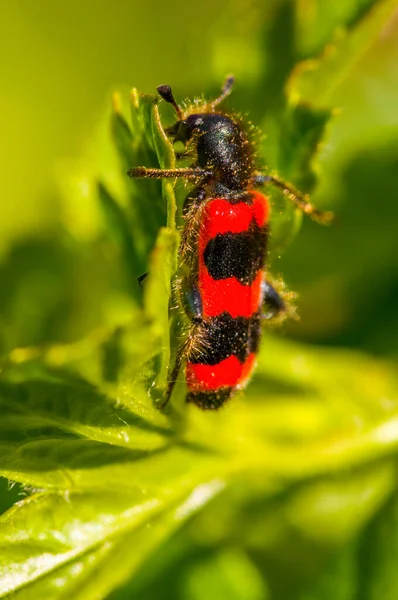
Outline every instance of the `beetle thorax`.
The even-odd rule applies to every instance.
[[[251,145],[246,134],[236,122],[226,115],[214,113],[192,114],[186,120],[187,133],[189,138],[195,140],[199,166],[203,168],[209,168],[215,171],[218,182],[231,191],[238,191],[247,187],[248,180],[252,174],[253,168],[253,163]]]

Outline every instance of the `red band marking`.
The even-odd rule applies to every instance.
[[[186,374],[187,384],[190,390],[195,392],[215,390],[224,387],[241,387],[249,377],[255,365],[255,354],[250,354],[243,365],[236,356],[231,356],[214,365],[186,363]]]
[[[259,271],[255,279],[251,285],[244,285],[233,277],[222,280],[214,280],[210,275],[204,263],[203,254],[208,242],[218,234],[224,234],[228,232],[237,233],[248,230],[253,218],[259,227],[266,225],[269,211],[267,198],[257,192],[251,192],[252,204],[241,201],[234,204],[227,200],[217,198],[209,201],[204,212],[199,240],[199,286],[202,302],[204,318],[216,316],[226,311],[234,318],[240,316],[249,317],[259,309],[262,300],[261,285],[263,278],[263,272]]]
[[[243,201],[234,203],[224,199],[214,199],[208,202],[203,216],[201,236],[203,235],[207,242],[218,234],[223,234],[228,232],[235,233],[246,231],[249,227],[253,217],[260,228],[267,224],[269,210],[267,198],[258,192],[251,192],[252,205],[250,205]]]
[[[241,284],[237,279],[233,277],[222,280],[213,280],[201,259],[200,264],[200,290],[202,299],[203,315],[204,318],[216,316],[226,311],[234,318],[239,316],[250,317],[258,310],[262,301],[261,285],[264,277],[263,271],[259,271],[253,283],[249,286]]]

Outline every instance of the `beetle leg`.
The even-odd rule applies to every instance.
[[[179,374],[182,364],[190,350],[196,338],[196,334],[200,328],[202,321],[202,302],[199,289],[196,284],[192,283],[186,284],[180,283],[182,303],[185,311],[192,324],[190,332],[179,346],[174,366],[168,381],[168,385],[163,399],[159,404],[159,408],[165,407],[170,398]]]
[[[294,188],[292,185],[277,177],[272,175],[257,174],[252,179],[253,185],[259,185],[270,184],[282,190],[283,194],[288,197],[290,201],[292,201],[294,205],[317,222],[324,224],[328,224],[333,220],[334,216],[331,211],[319,211],[312,205],[307,194],[303,194]]]
[[[213,171],[199,168],[187,168],[165,169],[152,168],[141,166],[132,168],[126,173],[132,178],[150,178],[154,179],[173,178],[177,178],[182,177],[188,179],[201,179],[213,175]]]
[[[270,282],[265,280],[262,285],[263,295],[263,318],[268,319],[278,316],[282,313],[286,311],[286,306],[284,300]]]

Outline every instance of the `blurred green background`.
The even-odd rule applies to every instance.
[[[266,110],[274,116],[283,83],[297,60],[320,55],[325,45],[344,36],[344,27],[354,25],[373,2],[347,0],[332,6],[326,1],[268,2],[204,2],[198,7],[181,2],[152,4],[126,1],[85,3],[71,1],[61,7],[49,1],[7,4],[0,28],[2,61],[1,128],[3,142],[1,146],[2,185],[0,253],[3,258],[2,297],[10,292],[6,264],[16,245],[29,236],[51,236],[64,217],[59,196],[59,173],[78,157],[87,146],[114,90],[135,87],[150,94],[161,81],[172,84],[178,98],[217,91],[225,74],[232,71],[239,79],[230,105],[249,114],[257,125],[267,125]],[[333,208],[338,215],[337,224],[328,230],[306,222],[300,236],[274,267],[300,295],[301,322],[288,329],[292,335],[313,341],[358,347],[380,354],[395,353],[398,327],[395,294],[397,287],[396,185],[398,70],[397,19],[395,15],[365,42],[331,85],[324,81],[309,100],[319,106],[339,109],[326,135],[318,166],[321,178],[313,200],[320,206]],[[271,167],[276,168],[273,133],[268,130],[270,151],[265,153]],[[270,33],[277,20],[284,25]]]
[[[350,348],[387,358],[395,368],[398,351],[398,234],[398,3],[366,0],[292,0],[211,2],[204,0],[198,5],[183,2],[144,2],[121,0],[58,4],[47,0],[4,4],[0,26],[0,50],[2,58],[2,93],[0,98],[2,199],[0,205],[0,351],[3,357],[20,347],[75,342],[104,322],[112,325],[116,308],[127,313],[132,308],[122,293],[108,302],[108,288],[120,279],[112,264],[112,250],[98,243],[99,220],[89,194],[84,205],[84,188],[73,202],[76,180],[83,189],[88,162],[95,172],[98,156],[103,170],[107,156],[95,145],[105,135],[113,91],[120,90],[123,103],[127,104],[130,87],[152,94],[160,83],[170,83],[177,98],[216,94],[226,73],[235,73],[238,82],[228,105],[248,115],[267,134],[260,149],[268,165],[299,184],[301,174],[285,160],[295,139],[285,112],[298,100],[317,109],[333,110],[312,168],[317,178],[312,200],[318,207],[336,211],[336,223],[326,229],[306,219],[296,239],[285,250],[273,252],[272,271],[285,279],[289,288],[298,292],[299,322],[285,325],[281,335],[321,346]],[[174,558],[197,565],[184,575],[191,599],[199,598],[196,578],[217,597],[213,583],[226,564],[228,581],[235,569],[252,582],[251,589],[239,590],[239,577],[221,590],[232,589],[230,598],[262,598],[259,574],[234,546],[212,560],[203,555],[180,557],[185,542],[178,539],[158,563],[165,573]],[[299,74],[296,64],[322,57],[326,65],[321,74]],[[20,487],[8,492],[6,480],[1,480],[3,509],[20,497]],[[136,585],[156,597],[144,575]],[[161,206],[147,208],[161,212]]]

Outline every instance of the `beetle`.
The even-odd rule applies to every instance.
[[[179,249],[179,272],[177,283],[181,301],[191,324],[181,343],[162,406],[167,403],[181,367],[184,361],[188,392],[186,401],[205,409],[217,409],[247,383],[254,368],[260,341],[263,317],[281,314],[286,308],[285,302],[265,275],[270,206],[269,199],[257,189],[265,185],[277,186],[300,210],[323,223],[330,221],[333,213],[317,211],[307,197],[276,176],[258,172],[256,149],[248,127],[240,117],[226,113],[219,106],[232,90],[235,77],[229,76],[225,81],[220,95],[210,102],[196,101],[184,109],[177,104],[169,85],[160,85],[157,89],[160,96],[174,107],[177,117],[176,123],[166,130],[172,141],[182,143],[187,150],[193,150],[195,158],[193,165],[187,168],[159,169],[141,166],[131,168],[127,174],[133,178],[184,178],[194,184],[185,201],[183,209],[184,226]]]

